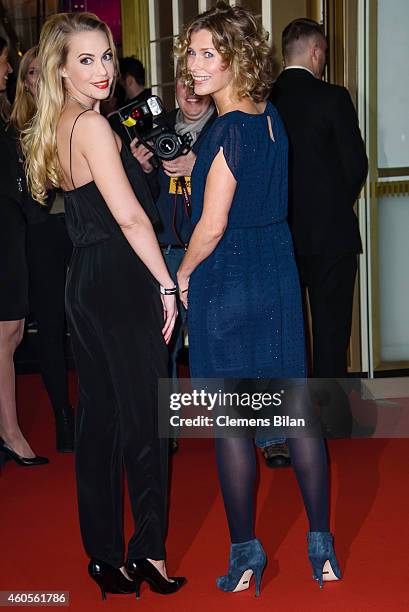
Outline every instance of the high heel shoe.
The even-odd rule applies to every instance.
[[[136,587],[135,581],[131,579],[127,579],[121,570],[101,561],[95,559],[91,559],[88,566],[88,572],[90,577],[97,583],[100,588],[102,596],[102,599],[106,600],[106,593],[117,594],[130,594],[135,593]]]
[[[233,544],[232,543],[229,562],[228,575],[219,577],[216,582],[218,588],[226,592],[238,592],[249,588],[252,575],[254,574],[255,582],[256,596],[259,596],[260,592],[261,580],[262,574],[266,564],[266,556],[261,544],[257,538],[246,542]]]
[[[136,597],[140,598],[140,586],[145,580],[149,585],[151,590],[157,593],[165,595],[177,592],[187,581],[185,577],[171,577],[167,581],[151,562],[146,559],[140,559],[138,560],[128,560],[125,565],[125,568],[129,576],[135,581],[136,587]]]
[[[36,456],[31,458],[22,457],[9,447],[5,443],[3,440],[0,440],[0,453],[4,453],[8,457],[13,460],[18,464],[22,466],[30,466],[43,465],[49,463],[49,459],[45,457],[40,456]]]
[[[308,532],[307,536],[308,542],[308,555],[313,571],[313,578],[319,582],[320,588],[323,588],[324,581],[335,581],[341,579],[341,571],[337,560],[335,554],[333,546],[333,537],[331,533],[327,532]]]

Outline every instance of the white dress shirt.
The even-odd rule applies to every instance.
[[[294,69],[300,69],[305,70],[308,72],[315,78],[315,76],[312,71],[304,66],[296,65],[290,65],[292,66],[287,66],[283,69],[285,70]]]

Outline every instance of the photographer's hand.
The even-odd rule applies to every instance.
[[[134,138],[130,144],[130,149],[132,154],[137,160],[141,166],[144,172],[148,174],[153,171],[153,167],[149,160],[153,157],[153,153],[146,148],[143,144],[139,142],[138,138]]]
[[[163,161],[163,168],[166,174],[171,177],[190,176],[192,172],[196,159],[196,155],[191,150],[187,155],[183,155],[171,161]]]

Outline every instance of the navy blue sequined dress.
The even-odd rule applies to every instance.
[[[237,183],[225,233],[214,251],[196,269],[190,278],[188,311],[190,367],[192,377],[237,378],[304,377],[306,372],[302,307],[298,275],[294,257],[292,241],[287,223],[288,141],[280,116],[272,104],[268,103],[263,114],[255,115],[234,111],[217,118],[202,142],[192,175],[192,196],[193,222],[197,224],[202,212],[206,178],[214,158],[222,147],[226,161]],[[272,132],[270,136],[268,117],[270,117]]]

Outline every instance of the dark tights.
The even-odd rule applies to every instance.
[[[254,496],[256,472],[256,458],[253,440],[242,438],[218,438],[216,442],[216,454],[218,471],[230,533],[232,543],[244,542],[254,538]],[[323,440],[318,437],[288,439],[292,463],[301,490],[308,519],[310,531],[328,531],[328,476],[326,452]]]

